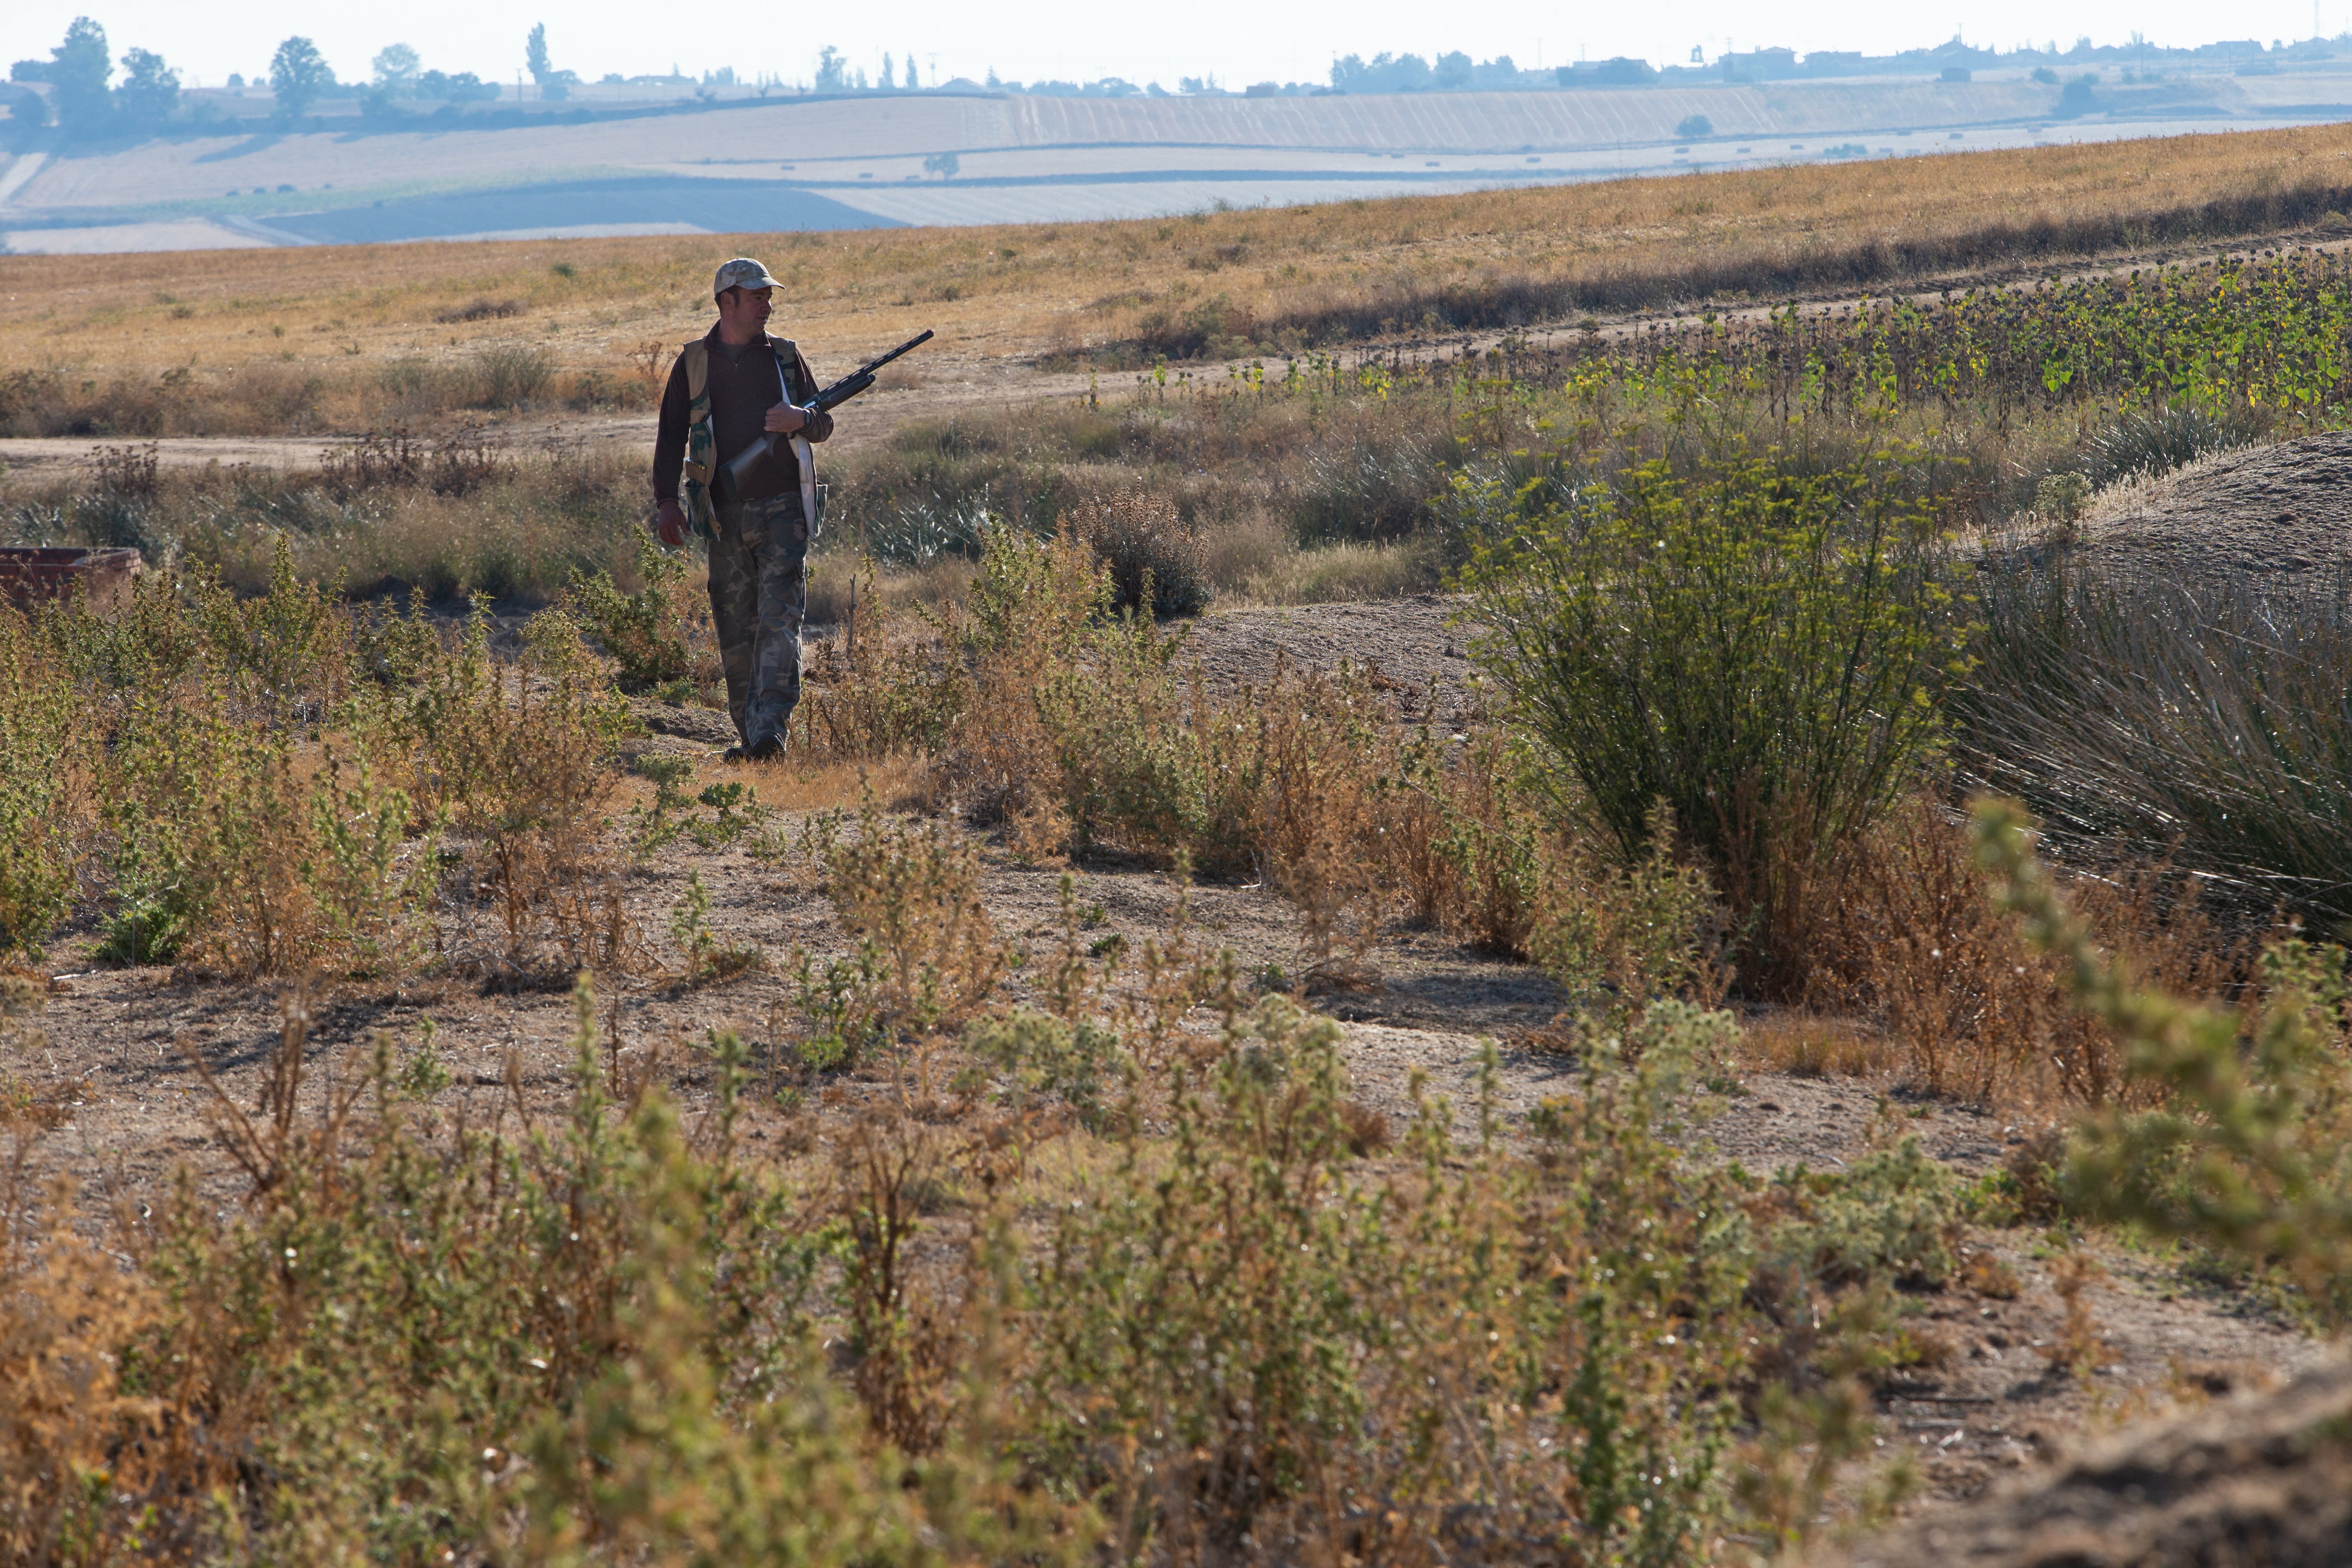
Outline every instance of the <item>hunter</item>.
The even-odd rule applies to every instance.
[[[736,483],[719,476],[721,467],[769,433],[822,443],[834,430],[830,414],[807,409],[819,390],[809,363],[793,341],[767,334],[776,282],[760,261],[738,258],[719,268],[713,282],[719,321],[706,336],[685,344],[667,381],[659,413],[653,471],[657,535],[666,546],[682,547],[688,529],[708,541],[709,597],[739,745],[727,750],[726,761],[770,761],[782,756],[801,685],[801,637],[805,604],[805,557],[816,520],[804,517],[799,466],[791,440],[782,439]]]

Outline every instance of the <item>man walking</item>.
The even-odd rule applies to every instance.
[[[801,634],[805,605],[805,556],[816,520],[804,516],[798,461],[790,439],[773,441],[768,454],[735,481],[720,474],[724,465],[769,433],[821,443],[833,432],[830,414],[805,411],[818,392],[813,372],[795,342],[766,334],[776,282],[758,260],[739,258],[719,268],[713,284],[719,320],[706,336],[686,344],[671,372],[660,407],[653,471],[658,536],[667,546],[682,546],[688,528],[709,541],[709,591],[739,744],[726,752],[727,761],[768,761],[782,756],[801,683]]]

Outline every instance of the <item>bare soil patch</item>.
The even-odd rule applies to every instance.
[[[2064,1564],[2093,1568],[2205,1568],[2259,1563],[2270,1568],[2336,1568],[2352,1559],[2352,1363],[2338,1360],[2313,1367],[2276,1395],[2242,1395],[2186,1417],[2109,1437],[2053,1469],[2017,1483],[1979,1506],[1927,1520],[1832,1559],[1845,1568],[1886,1568],[1925,1563],[2002,1568]]]

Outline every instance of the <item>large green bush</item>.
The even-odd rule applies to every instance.
[[[1633,858],[1646,847],[1655,808],[1663,801],[1691,846],[1711,862],[1726,897],[1769,944],[1783,935],[1807,882],[1889,805],[1939,742],[1938,693],[1960,664],[1966,636],[1929,513],[1906,487],[1905,465],[1885,456],[1812,474],[1775,455],[1705,464],[1687,477],[1652,462],[1551,503],[1532,489],[1517,524],[1475,542],[1464,577],[1485,630],[1479,652],[1536,739],[1576,788],[1560,795]]]

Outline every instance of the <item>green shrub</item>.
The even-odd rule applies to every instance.
[[[1916,1287],[1939,1288],[1950,1279],[1957,1266],[1961,1219],[1959,1189],[1947,1168],[1926,1153],[1915,1137],[1906,1137],[1895,1148],[1875,1150],[1853,1161],[1843,1173],[1822,1175],[1801,1170],[1782,1175],[1780,1185],[1792,1195],[1793,1215],[1773,1228],[1768,1247],[1775,1257],[1831,1285],[1887,1280]]]
[[[1792,940],[1808,880],[1888,807],[1939,742],[1938,693],[1959,666],[1965,631],[1947,588],[1930,514],[1908,492],[1901,463],[1877,459],[1812,476],[1772,457],[1705,464],[1687,479],[1654,462],[1553,505],[1530,489],[1532,513],[1509,531],[1478,542],[1464,575],[1486,631],[1479,651],[1538,744],[1578,787],[1560,805],[1588,818],[1633,859],[1648,847],[1654,810],[1663,801],[1740,917],[1759,916],[1751,935],[1785,982],[1794,955],[1773,949]]]
[[[688,677],[695,660],[689,639],[698,611],[685,584],[689,556],[684,552],[665,550],[650,534],[641,534],[636,542],[636,564],[642,585],[635,593],[623,593],[605,571],[575,576],[565,595],[565,604],[604,651],[619,664],[622,680],[639,689],[663,686]]]
[[[1753,1249],[1732,1172],[1684,1167],[1669,1144],[1695,1059],[1722,1049],[1729,1018],[1665,1003],[1622,1052],[1601,1045],[1584,1093],[1548,1103],[1534,1121],[1535,1159],[1507,1156],[1493,1134],[1457,1149],[1440,1106],[1423,1105],[1404,1171],[1370,1172],[1352,1156],[1336,1026],[1274,997],[1229,1018],[1222,1050],[1171,1089],[1168,1141],[1146,1144],[1130,1118],[1118,1172],[1062,1215],[1032,1286],[1035,1352],[1021,1444],[1036,1472],[1096,1500],[1122,1551],[1192,1561],[1282,1538],[1306,1558],[1342,1545],[1366,1558],[1542,1542],[1569,1561],[1675,1565],[1711,1561],[1731,1513],[1729,1452],[1753,1334],[1768,1331],[1742,1305]]]
[[[0,603],[0,958],[35,958],[70,905],[75,889],[74,792],[80,745],[80,703],[66,671],[40,647],[31,624]]]
[[[1016,1008],[1010,1013],[982,1018],[966,1032],[965,1046],[976,1057],[998,1069],[1007,1083],[1006,1101],[1018,1108],[1045,1097],[1066,1102],[1083,1126],[1100,1128],[1110,1111],[1104,1094],[1132,1066],[1118,1032],[1088,1018],[1074,1022],[1027,1008]]]

